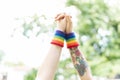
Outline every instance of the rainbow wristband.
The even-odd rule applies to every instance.
[[[52,41],[51,40],[51,44],[57,45],[61,47],[65,46],[64,45],[64,43],[65,33],[59,30],[56,30],[55,35]]]
[[[67,44],[67,48],[70,48],[79,46],[78,42],[76,41],[75,34],[74,33],[70,33],[65,35],[67,36],[65,37]]]

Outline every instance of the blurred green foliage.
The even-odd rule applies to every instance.
[[[26,37],[28,38],[32,35],[29,34],[33,34],[37,37],[39,35],[41,34],[39,33],[45,33],[49,31],[53,31],[55,27],[55,22],[54,24],[51,20],[50,22],[51,18],[48,18],[44,15],[38,15],[36,14],[32,16],[28,16],[23,18],[17,18],[16,20],[23,22],[21,24],[21,25],[23,29],[23,30],[22,34]],[[50,23],[51,22],[53,23]]]
[[[80,48],[84,54],[87,59],[90,66],[92,70],[93,75],[96,76],[102,76],[106,77],[113,78],[115,75],[120,74],[120,68],[119,70],[120,64],[120,18],[119,13],[120,15],[120,9],[119,5],[116,7],[112,7],[106,2],[109,0],[67,0],[66,4],[68,5],[66,6],[74,6],[77,11],[78,12],[76,16],[78,20],[77,25],[76,27],[75,25],[75,30],[78,35],[78,40],[80,44]],[[77,78],[77,74],[75,70],[73,64],[72,66],[71,60],[72,59],[68,58],[67,59],[60,61],[58,71],[57,69],[56,75],[54,80],[59,80],[59,78],[66,80],[72,80],[73,77],[77,79],[74,80],[80,80]],[[48,25],[44,24],[38,20],[42,19],[36,15],[31,18],[32,20],[32,21],[28,23],[25,21],[24,20],[23,26],[24,30],[23,33],[24,35],[29,37],[27,34],[27,33],[30,29],[31,32],[35,27],[39,27],[41,29],[36,32],[36,35],[38,35],[43,32],[52,31],[54,31],[53,30],[55,26],[54,24]],[[44,15],[44,20],[46,20],[45,16]],[[28,80],[34,80],[32,79],[25,79]],[[28,74],[30,75],[34,75],[34,73],[32,74]],[[52,27],[47,27],[49,26],[54,26]],[[119,0],[114,0],[117,1]],[[35,26],[36,25],[38,26]]]
[[[24,80],[35,80],[37,74],[37,70],[36,69],[32,69],[32,70],[28,72],[29,73],[24,76]]]

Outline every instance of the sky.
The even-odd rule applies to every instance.
[[[3,62],[11,62],[15,63],[22,62],[29,66],[38,66],[38,60],[40,64],[44,58],[45,54],[46,55],[49,43],[50,42],[46,41],[50,39],[47,39],[47,35],[45,34],[40,34],[42,35],[38,37],[34,37],[33,35],[30,39],[28,39],[22,35],[22,28],[20,27],[20,23],[19,23],[14,19],[18,18],[22,18],[28,16],[33,16],[35,14],[40,14],[38,15],[44,14],[50,17],[50,18],[54,18],[55,15],[60,12],[64,11],[65,4],[64,6],[65,0],[0,0],[0,50],[4,51],[5,55]],[[17,31],[13,31],[16,27],[17,29]],[[43,43],[41,39],[43,39],[45,40]],[[11,37],[12,33],[15,36]],[[42,36],[45,36],[44,39]],[[46,49],[43,47],[47,47]]]

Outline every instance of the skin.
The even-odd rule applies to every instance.
[[[45,59],[40,67],[39,67],[36,80],[53,80],[54,79],[55,71],[56,71],[60,56],[62,49],[62,47],[52,44],[51,45],[51,46],[49,50]],[[65,32],[66,22],[66,17],[63,17],[63,18],[56,21],[57,23],[57,30],[59,30]],[[63,15],[65,14],[60,14],[55,17],[58,17],[62,15]]]
[[[86,60],[83,53],[77,48],[79,47],[72,47],[74,48],[69,48],[70,53],[71,55],[72,61],[74,65],[74,66],[77,71],[79,75],[81,80],[93,80],[92,77],[92,75],[90,69]],[[68,34],[72,32],[72,27],[73,29],[71,18],[70,16],[66,16],[68,17],[67,20],[67,24],[66,33]]]
[[[38,80],[54,80],[54,75],[57,68],[58,62],[59,62],[60,54],[62,49],[63,48],[55,45],[51,45],[51,46],[45,59],[43,63],[40,67],[38,71],[38,72],[37,76]]]
[[[74,47],[69,49],[71,55],[72,61],[74,65],[74,66],[77,71],[79,75],[81,80],[93,80],[92,77],[92,73],[91,75],[90,69],[87,62],[85,58],[78,48],[79,47]]]

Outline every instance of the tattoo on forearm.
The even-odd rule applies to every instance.
[[[77,47],[73,47],[75,48],[70,48],[70,51],[73,63],[80,76],[83,76],[85,74],[87,66],[88,66],[87,63],[83,57],[81,53]]]

